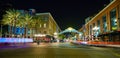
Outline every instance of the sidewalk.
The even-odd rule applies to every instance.
[[[120,45],[108,44],[91,44],[87,42],[72,42],[70,43],[81,45],[85,45],[92,46],[103,47],[107,47],[116,48],[120,48]]]
[[[36,43],[21,43],[13,44],[14,43],[7,45],[2,45],[1,44],[0,49],[14,49],[21,48],[34,47],[42,47],[48,45],[45,43],[40,43],[39,45]]]
[[[18,48],[24,48],[33,46],[33,43],[16,43],[18,44],[11,43],[13,44],[6,45],[2,45],[1,44],[0,49],[12,49],[15,48],[13,49]]]

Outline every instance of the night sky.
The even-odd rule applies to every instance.
[[[62,30],[63,30],[69,27],[72,27],[76,29],[80,29],[82,26],[83,25],[85,24],[85,20],[83,20],[89,16],[92,16],[96,14],[102,9],[106,6],[104,5],[109,3],[109,0],[4,0],[2,1],[6,1],[2,3],[4,4],[6,2],[12,4],[12,7],[16,9],[22,9],[27,10],[32,8],[37,10],[35,11],[38,13],[50,12],[57,23]]]

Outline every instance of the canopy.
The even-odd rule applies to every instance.
[[[82,33],[70,27],[59,33],[60,34],[67,33],[68,32],[72,32],[80,34]]]

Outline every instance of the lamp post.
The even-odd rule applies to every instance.
[[[0,37],[2,37],[2,25],[1,23],[0,26],[1,26],[0,29],[0,34],[1,32]],[[1,20],[0,20],[0,23],[3,21]]]
[[[2,36],[2,23],[1,25],[1,38]]]
[[[57,38],[58,33],[56,31],[54,34],[55,39],[56,38]]]
[[[80,32],[79,36],[79,40],[82,40],[82,34]]]
[[[26,34],[25,37],[27,38],[28,37],[28,33],[27,30],[28,32],[27,26],[28,26],[26,22],[26,28],[25,26],[26,32],[25,30]]]

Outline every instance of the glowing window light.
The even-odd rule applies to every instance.
[[[36,34],[33,36],[38,37],[43,37],[47,35],[43,34]]]
[[[46,28],[46,22],[44,25],[44,28]]]
[[[98,30],[99,29],[96,25],[93,29],[94,30]]]
[[[70,31],[74,29],[71,27],[68,28],[69,32]]]

